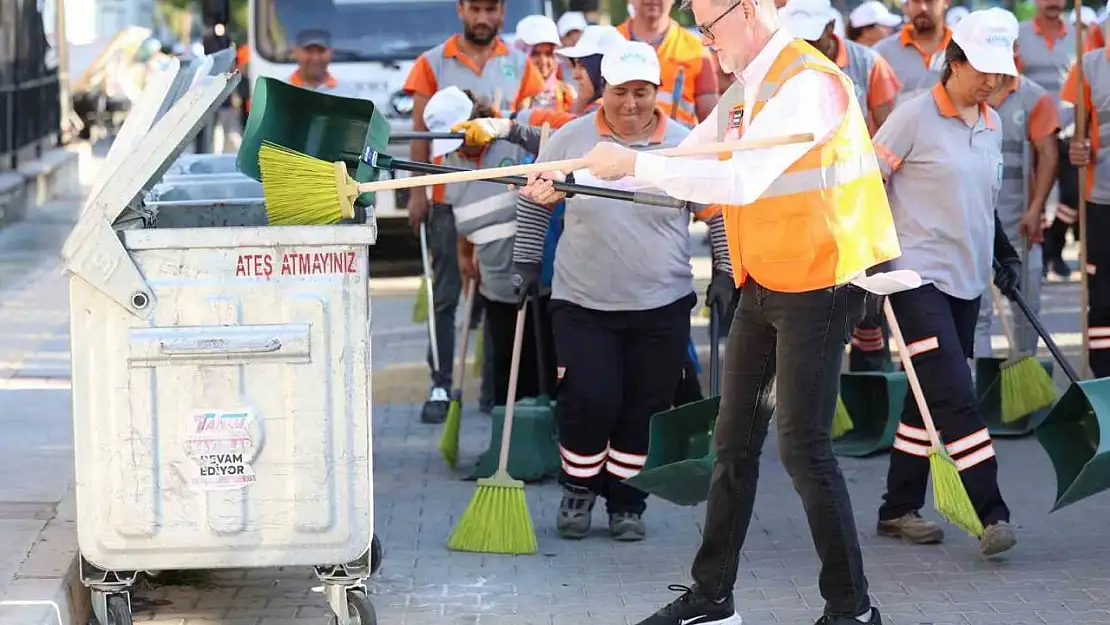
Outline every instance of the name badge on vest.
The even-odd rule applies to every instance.
[[[730,111],[728,121],[727,130],[729,131],[742,129],[744,113],[744,103],[739,103],[741,104],[734,105]]]

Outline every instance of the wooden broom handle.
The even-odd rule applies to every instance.
[[[516,176],[554,171],[571,172],[584,167],[584,158],[578,158],[558,161],[464,171],[393,179],[358,184],[358,193],[366,193],[447,184],[477,181],[506,176]],[[760,139],[746,139],[670,148],[648,152],[659,156],[676,157],[704,156],[808,142],[815,140],[811,132]]]
[[[499,453],[498,472],[507,473],[508,464],[518,380],[519,376],[523,338],[528,307],[523,305],[518,311],[516,320],[511,364],[502,429],[501,445]]]
[[[937,432],[912,362],[888,296],[884,300],[884,312],[891,334],[899,353],[899,357],[901,361],[925,427],[934,447],[938,449],[944,449]]]
[[[477,280],[467,279],[465,289],[465,298],[463,323],[460,354],[456,366],[456,372],[455,377],[458,382],[458,387],[460,390],[464,388],[468,347],[469,345],[470,329],[474,307]]]

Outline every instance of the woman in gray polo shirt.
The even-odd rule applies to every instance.
[[[689,211],[577,196],[566,200],[563,232],[556,248],[550,308],[556,348],[557,398],[563,493],[556,525],[561,537],[573,539],[584,538],[590,530],[592,509],[598,494],[607,500],[610,535],[617,541],[641,540],[646,534],[642,520],[647,494],[621,482],[642,470],[648,447],[650,415],[670,407],[686,356],[691,310],[696,301],[690,260]],[[690,132],[655,109],[660,73],[656,52],[644,42],[625,42],[606,52],[600,69],[605,82],[599,109],[571,122],[553,134],[536,160],[540,162],[581,157],[601,141],[613,141],[639,150],[675,146]],[[519,293],[528,293],[539,278],[544,240],[552,209],[563,198],[546,178],[537,178],[522,190],[517,206],[517,230],[513,257]],[[732,289],[722,216],[714,206],[697,215],[707,220],[722,261],[715,268],[715,279]]]
[[[897,107],[874,138],[903,255],[891,262],[895,269],[915,270],[924,279],[921,287],[889,296],[934,420],[948,451],[957,464],[972,501],[986,529],[981,539],[981,553],[992,556],[1012,548],[1016,542],[1009,511],[998,488],[996,454],[978,406],[967,359],[971,358],[980,299],[991,278],[992,256],[1002,264],[993,281],[1005,295],[1012,296],[1018,284],[1018,255],[1005,236],[995,211],[1003,167],[1001,121],[985,101],[1017,73],[1012,54],[1018,23],[1011,13],[998,8],[972,13],[958,24],[948,47],[941,81],[931,90]],[[928,452],[930,443],[914,398],[907,396],[892,453],[884,502],[879,510],[878,533],[916,543],[931,543],[943,540],[941,527],[921,517],[929,471]]]

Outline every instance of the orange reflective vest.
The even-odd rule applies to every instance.
[[[656,49],[661,71],[661,85],[657,95],[657,104],[668,117],[674,118],[686,125],[692,127],[698,123],[696,112],[696,85],[700,74],[704,67],[705,49],[699,37],[676,24],[672,24],[663,40]],[[682,85],[677,116],[672,111],[675,101],[674,92],[680,77]],[[626,39],[632,39],[630,22],[626,21],[617,28]]]
[[[843,121],[830,140],[815,146],[794,163],[753,204],[725,207],[724,214],[730,254],[737,285],[741,285],[749,274],[761,285],[772,290],[791,293],[815,290],[844,284],[873,266],[900,256],[900,248],[890,208],[865,119],[854,94],[854,85],[830,60],[806,42],[796,40],[787,45],[773,63],[760,88],[750,116],[753,121],[785,81],[806,69],[836,75],[847,95],[848,109]],[[719,126],[722,137],[729,124]]]

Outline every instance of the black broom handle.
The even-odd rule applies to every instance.
[[[1076,384],[1080,381],[1077,373],[1039,319],[1031,310],[1021,293],[1017,292],[1013,296],[1012,300],[1020,309],[1042,339],[1071,382]],[[997,260],[993,260],[993,267],[996,272],[1001,268]]]
[[[392,132],[389,138],[389,143],[400,143],[421,140],[460,139],[461,140],[465,138],[465,133],[448,133],[426,132]]]
[[[658,194],[636,192],[577,184],[573,183],[573,177],[569,177],[567,182],[553,182],[554,189],[570,196],[578,194],[615,200],[678,209],[686,209],[689,205],[686,201]],[[399,159],[390,159],[388,169],[424,174],[433,174],[471,171],[470,169],[424,163]],[[522,187],[527,184],[527,178],[523,176],[506,176],[486,179],[485,182],[497,183]]]

